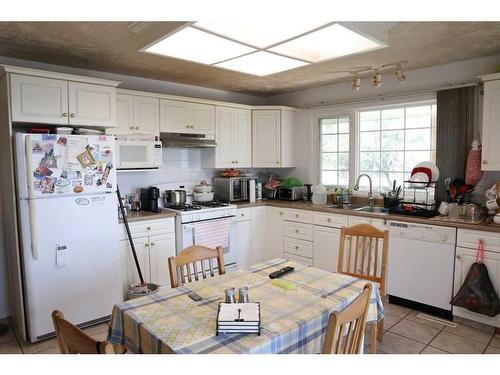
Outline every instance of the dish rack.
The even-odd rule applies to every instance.
[[[427,217],[432,217],[436,215],[436,203],[434,199],[435,189],[436,182],[426,182],[404,181],[403,194],[403,198],[398,205],[389,209],[391,213],[403,214],[407,215]]]

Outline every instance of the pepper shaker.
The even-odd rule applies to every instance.
[[[248,287],[244,286],[246,287],[243,287],[239,288],[239,294],[238,303],[248,303],[249,301],[248,291]]]
[[[225,290],[225,303],[236,303],[234,292],[235,292],[235,288],[228,288],[226,289]]]

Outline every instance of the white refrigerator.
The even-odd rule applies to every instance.
[[[118,222],[116,190],[116,171],[114,167],[114,137],[101,135],[20,134],[16,134],[16,156],[19,221],[21,240],[22,275],[24,300],[25,322],[30,341],[34,342],[50,336],[54,330],[50,313],[55,309],[60,309],[68,320],[76,324],[85,325],[100,321],[111,314],[113,305],[122,300],[120,261],[118,251]]]

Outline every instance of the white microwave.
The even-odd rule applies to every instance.
[[[115,161],[118,169],[122,170],[131,169],[159,169],[162,165],[162,145],[161,141],[131,140],[116,140],[116,156]]]

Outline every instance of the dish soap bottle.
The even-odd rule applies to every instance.
[[[326,204],[327,200],[327,193],[326,188],[322,185],[317,185],[313,187],[312,203],[315,204]]]

